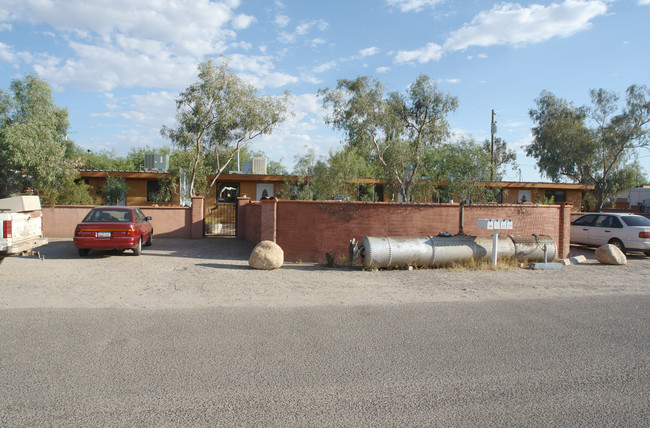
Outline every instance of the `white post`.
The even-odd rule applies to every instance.
[[[500,219],[478,219],[477,223],[477,227],[481,229],[493,230],[492,257],[492,262],[493,266],[497,266],[498,248],[498,233],[500,229],[513,229],[513,224],[512,220]]]
[[[499,229],[495,228],[494,230],[493,228],[493,233],[492,254],[492,262],[493,266],[497,266],[497,261],[498,235]]]

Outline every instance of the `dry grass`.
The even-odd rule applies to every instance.
[[[378,269],[372,268],[364,268],[364,270],[374,271],[379,270],[401,270],[440,269],[445,269],[454,272],[479,271],[493,270],[494,271],[513,270],[523,268],[528,268],[529,264],[529,260],[516,259],[512,257],[499,257],[497,261],[497,265],[493,267],[491,258],[484,258],[477,260],[473,258],[457,261],[444,265],[429,267],[419,267],[414,265],[396,266]]]
[[[441,267],[453,272],[474,271],[495,270],[493,271],[504,270],[509,270],[520,269],[522,263],[524,267],[528,267],[528,261],[516,259],[512,257],[499,257],[496,266],[492,265],[492,259],[484,258],[477,260],[473,258],[457,261]]]

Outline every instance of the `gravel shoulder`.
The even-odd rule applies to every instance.
[[[586,263],[569,266],[557,271],[536,271],[525,269],[470,271],[455,271],[444,269],[395,270],[370,272],[348,267],[329,268],[316,264],[286,264],[276,271],[259,271],[248,268],[248,258],[254,244],[232,238],[207,238],[199,240],[158,239],[137,258],[130,253],[110,253],[91,252],[89,257],[80,258],[71,240],[54,240],[40,248],[44,261],[33,256],[7,258],[0,267],[0,309],[25,308],[117,308],[140,309],[227,307],[278,307],[386,305],[419,302],[468,301],[551,298],[596,295],[650,295],[650,259],[640,254],[628,256],[628,264],[624,266],[606,266],[596,262],[592,251],[581,247],[572,247],[571,255],[584,254],[588,259]]]

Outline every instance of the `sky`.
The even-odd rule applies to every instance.
[[[270,0],[0,0],[0,89],[8,89],[12,80],[34,71],[53,88],[54,103],[69,110],[69,137],[80,147],[94,151],[108,150],[124,157],[132,147],[163,147],[171,144],[160,135],[161,126],[175,127],[175,97],[197,79],[197,65],[207,57],[229,57],[231,70],[258,87],[261,95],[279,95],[288,89],[292,96],[292,116],[271,135],[255,141],[251,148],[262,151],[272,160],[281,161],[290,172],[297,156],[312,149],[323,158],[342,147],[344,136],[323,123],[326,113],[317,94],[319,89],[335,88],[338,79],[368,76],[380,80],[388,91],[404,92],[422,73],[428,75],[442,91],[458,98],[460,107],[447,117],[455,140],[462,137],[483,141],[490,138],[491,111],[495,112],[498,134],[517,154],[517,167],[506,170],[506,181],[549,181],[537,171],[535,159],[525,157],[525,146],[532,141],[529,112],[544,89],[577,105],[589,104],[589,90],[602,88],[614,91],[623,99],[628,85],[650,83],[650,0],[575,0],[498,2],[474,0],[354,0],[350,1]],[[638,152],[641,165],[650,175],[650,150]]]

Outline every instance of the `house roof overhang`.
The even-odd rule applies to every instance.
[[[505,189],[546,189],[569,190],[592,190],[596,187],[590,184],[572,183],[521,182],[497,181],[490,182],[475,182],[476,185],[490,187],[499,187]],[[80,174],[81,178],[106,178],[107,175],[112,176],[117,176],[130,179],[156,179],[160,177],[169,177],[171,173],[164,171],[122,171],[90,170],[80,170]],[[294,181],[298,181],[300,177],[294,176],[250,174],[221,174],[218,178],[217,182],[253,182],[282,183],[286,180]],[[360,183],[381,185],[387,182],[381,179],[361,177],[350,181]],[[438,181],[435,185],[442,186],[446,186],[448,181]],[[215,173],[208,176],[210,180],[214,179]]]

